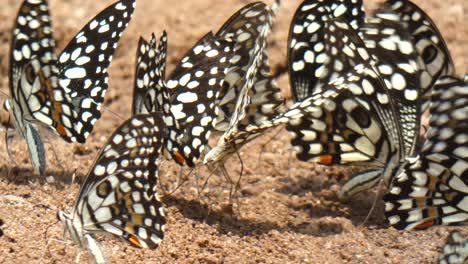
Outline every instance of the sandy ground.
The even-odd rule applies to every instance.
[[[230,186],[222,177],[212,176],[200,196],[199,188],[209,175],[205,169],[200,169],[198,175],[190,174],[186,183],[174,193],[163,197],[168,209],[168,222],[165,240],[157,250],[137,250],[111,237],[101,237],[108,258],[114,263],[339,263],[433,263],[440,251],[440,247],[451,228],[435,228],[419,232],[401,232],[387,226],[383,217],[383,204],[378,202],[368,221],[364,223],[377,193],[369,192],[359,195],[346,204],[339,203],[336,191],[353,170],[319,166],[298,161],[293,158],[288,163],[289,151],[288,134],[282,130],[273,140],[274,130],[242,149],[243,171],[240,190],[230,204],[229,199]],[[138,0],[136,13],[119,46],[110,71],[110,88],[107,94],[103,116],[85,145],[69,145],[54,137],[50,138],[58,157],[54,157],[52,149],[48,148],[48,168],[43,178],[33,175],[24,143],[20,140],[15,140],[14,155],[18,166],[14,168],[6,153],[4,140],[0,140],[0,218],[5,222],[1,228],[5,234],[0,239],[0,263],[62,263],[74,261],[80,250],[76,246],[63,241],[63,226],[56,221],[56,210],[68,208],[72,205],[87,171],[99,149],[117,125],[130,115],[136,43],[140,34],[148,37],[151,32],[158,34],[164,29],[168,30],[170,70],[182,54],[200,37],[210,30],[217,30],[230,15],[249,1],[241,0],[208,0],[188,1]],[[427,1],[417,0],[418,4],[429,13],[445,37],[459,73],[468,72],[468,52],[466,45],[468,38],[468,2],[464,0]],[[50,0],[56,38],[60,50],[83,24],[112,1],[71,0],[67,1]],[[8,94],[8,54],[11,28],[20,0],[1,0],[0,19],[0,90]],[[286,41],[290,20],[300,0],[287,0],[280,12],[277,25],[271,40],[270,55],[273,68],[286,62]],[[179,178],[179,169],[167,162],[161,173],[161,189],[172,189]],[[227,163],[231,177],[237,178],[241,169],[239,159],[233,158]],[[279,79],[285,97],[290,98],[287,76]],[[87,254],[82,254],[80,262],[87,263]],[[2,113],[2,122],[6,121],[6,114]],[[375,1],[369,1],[369,6],[374,6]],[[263,156],[258,156],[263,145]],[[12,167],[11,177],[6,177]],[[462,232],[468,234],[466,227]]]

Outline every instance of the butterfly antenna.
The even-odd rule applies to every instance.
[[[18,163],[14,160],[14,156],[10,147],[11,146],[11,142],[15,136],[10,133],[10,129],[9,131],[8,128],[5,134],[6,149],[8,157],[9,157],[11,162],[16,166],[18,166]]]
[[[61,243],[67,243],[66,241],[58,239],[52,239],[54,238],[48,239],[48,233],[50,228],[59,222],[59,220],[57,220],[47,226],[44,233],[44,241],[46,241],[46,251],[44,251],[44,256],[46,253],[47,252],[51,257],[52,255],[52,253],[49,246],[51,240],[52,241],[53,241]]]
[[[56,161],[58,161],[58,165],[62,171],[65,171],[65,168],[64,168],[60,159],[58,156],[54,146],[52,143],[52,142],[48,136],[46,136],[46,141],[50,146],[52,150],[52,152]]]
[[[236,153],[240,163],[240,173],[237,181],[234,187],[234,195],[240,188],[240,182],[243,175],[244,169],[244,163],[242,157],[240,155],[239,151],[236,151]]]
[[[274,135],[269,138],[266,142],[261,145],[260,150],[257,161],[256,168],[257,170],[260,166],[262,156],[266,149],[267,145],[279,135],[282,130],[282,126],[278,131],[274,133]]]
[[[116,112],[105,106],[101,107],[106,111],[112,114],[118,118],[121,120],[119,121],[124,121],[127,119],[125,118],[121,115]]]
[[[11,97],[6,93],[1,90],[0,91],[0,95],[4,95],[2,96],[8,98]]]
[[[166,192],[165,196],[167,196],[171,195],[178,190],[181,186],[187,182],[189,177],[192,173],[194,170],[193,168],[190,170],[188,174],[187,173],[184,177],[180,176],[183,175],[182,170],[183,169],[182,166],[176,183],[176,187],[174,188],[170,191],[164,191]]]
[[[292,148],[288,148],[289,155],[288,156],[288,177],[291,177],[292,160],[293,158],[293,150]]]
[[[218,168],[218,166],[214,169],[216,170],[210,170],[210,173],[205,181],[202,186],[201,190],[203,191],[206,187],[208,183],[209,180],[214,173]]]

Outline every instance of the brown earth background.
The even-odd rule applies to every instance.
[[[358,195],[344,205],[336,198],[339,188],[356,168],[325,167],[297,161],[294,157],[289,163],[289,134],[283,130],[273,139],[278,130],[270,132],[240,150],[243,162],[243,173],[240,189],[230,204],[229,199],[230,186],[223,177],[212,176],[200,194],[200,187],[210,174],[200,167],[198,176],[191,174],[183,186],[173,193],[163,197],[167,207],[168,222],[165,239],[157,250],[138,250],[115,238],[99,236],[111,263],[433,263],[440,253],[440,249],[449,231],[456,228],[437,228],[416,232],[402,232],[388,227],[383,216],[383,205],[380,199],[367,222],[363,223],[377,195],[375,190]],[[29,163],[25,142],[19,139],[14,140],[14,157],[19,166],[14,167],[7,156],[4,139],[0,140],[0,218],[6,223],[1,227],[5,235],[0,238],[0,263],[71,263],[79,253],[77,246],[63,240],[63,226],[55,220],[57,210],[70,208],[74,202],[80,186],[99,149],[113,131],[130,113],[136,45],[140,34],[148,38],[153,31],[158,35],[164,28],[169,33],[169,71],[187,49],[209,30],[215,31],[237,10],[252,1],[230,0],[204,0],[188,1],[138,0],[135,14],[119,45],[110,70],[110,83],[102,119],[97,122],[94,131],[85,145],[67,144],[52,136],[48,150],[48,168],[44,177],[35,176]],[[448,44],[459,74],[468,71],[468,0],[415,0],[434,20]],[[113,1],[70,0],[66,1],[50,0],[50,4],[58,50],[62,49],[83,25]],[[21,0],[0,0],[0,90],[8,95],[8,71],[10,32]],[[301,0],[284,0],[270,42],[269,51],[273,70],[286,63],[286,41],[291,18]],[[166,162],[161,172],[161,190],[174,188],[179,178],[179,168]],[[238,179],[242,164],[233,156],[227,165],[231,178]],[[290,98],[288,76],[282,76],[278,81],[286,98]],[[376,6],[377,1],[366,0],[367,11]],[[85,252],[80,259],[81,263],[88,263],[88,256]],[[466,236],[468,232],[467,228],[457,228]],[[54,157],[50,144],[54,146],[58,158]],[[2,123],[8,119],[2,109]],[[6,132],[2,127],[1,136]]]

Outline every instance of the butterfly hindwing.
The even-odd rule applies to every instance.
[[[364,12],[361,0],[349,0],[319,1],[305,0],[298,8],[291,23],[288,40],[288,62],[292,93],[295,101],[300,101],[312,95],[319,83],[326,84],[329,80],[330,82],[333,72],[327,64],[332,61],[329,57],[324,38],[324,31],[325,22],[340,17],[353,28],[356,29],[361,25],[364,19]]]
[[[156,188],[158,177],[158,161],[164,138],[165,131],[160,114],[151,113],[136,115],[125,122],[115,131],[101,151],[89,172],[85,182],[82,187],[75,206],[71,214],[73,226],[80,233],[84,235],[99,232],[106,232],[127,240],[132,246],[154,248],[163,240],[164,232],[165,218],[163,206],[158,196]]]
[[[462,264],[468,262],[468,238],[464,237],[460,232],[454,231],[449,234],[449,235],[445,244],[442,249],[443,253],[439,256],[438,261],[439,264]]]
[[[384,3],[375,16],[384,19],[389,19],[386,15],[389,11],[394,13],[398,17],[394,20],[406,28],[405,32],[408,32],[413,38],[414,44],[423,61],[425,67],[421,77],[422,96],[430,98],[430,90],[440,76],[447,75],[453,75],[455,71],[452,58],[442,35],[433,21],[423,10],[409,0],[389,0]]]
[[[397,175],[393,181],[388,194],[384,198],[386,205],[386,216],[391,225],[399,229],[423,229],[435,225],[454,225],[466,223],[468,219],[468,161],[466,152],[467,144],[466,140],[468,128],[468,84],[455,77],[445,77],[436,84],[431,100],[429,128],[426,140],[419,156],[409,159],[402,167],[401,173]]]

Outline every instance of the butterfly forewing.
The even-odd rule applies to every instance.
[[[217,144],[206,156],[204,163],[219,162],[227,157],[228,155],[233,153],[249,140],[260,134],[250,134],[245,138],[245,128],[251,124],[258,125],[269,120],[280,112],[284,102],[279,89],[271,75],[266,48],[267,42],[267,38],[271,30],[276,13],[279,8],[279,2],[277,1],[270,7],[263,6],[264,11],[255,24],[257,25],[258,34],[254,40],[253,46],[248,50],[249,58],[247,65],[236,71],[236,67],[230,67],[229,72],[225,79],[228,86],[227,94],[221,101],[221,114],[217,117],[223,122],[217,125],[216,129],[224,132]],[[225,117],[229,118],[229,123],[222,121]],[[225,104],[231,99],[236,99],[231,103]]]
[[[58,57],[58,87],[54,89],[53,94],[54,106],[50,109],[43,109],[44,112],[51,111],[55,129],[65,140],[83,142],[93,129],[94,123],[101,117],[100,108],[108,87],[108,67],[111,61],[119,40],[130,20],[134,10],[135,0],[122,0],[105,9],[91,20],[69,43]]]
[[[150,113],[134,116],[119,127],[110,138],[102,150],[90,171],[82,188],[73,212],[73,217],[80,220],[84,234],[104,231],[125,239],[133,246],[155,248],[163,237],[164,226],[166,222],[162,204],[158,196],[156,188],[158,177],[158,158],[162,147],[165,133],[161,114]]]
[[[232,42],[220,40],[209,33],[202,38],[181,60],[166,83],[170,96],[170,104],[164,104],[164,113],[167,118],[166,123],[169,127],[169,136],[167,145],[167,149],[178,163],[184,163],[184,161],[190,166],[194,166],[195,161],[197,161],[206,146],[218,113],[218,107],[215,102],[219,99],[220,92],[229,62],[232,56]]]
[[[145,99],[148,89],[151,84],[149,72],[150,59],[149,54],[150,49],[150,45],[147,41],[140,37],[137,48],[137,52],[136,59],[137,57],[134,79],[133,104],[132,102],[132,116],[141,113],[146,113],[151,112],[152,108],[148,109],[145,103]]]
[[[323,30],[325,25],[325,21],[334,19],[340,17],[353,28],[356,29],[361,25],[364,19],[364,12],[361,0],[349,0],[319,1],[305,0],[298,8],[291,23],[288,40],[288,62],[291,85],[292,92],[295,100],[300,101],[312,95],[319,83],[326,84],[331,78],[334,71],[327,69],[327,64],[332,60],[327,53]]]
[[[216,129],[224,131],[228,128],[232,114],[235,110],[237,100],[243,86],[243,79],[249,67],[252,60],[254,47],[268,18],[268,8],[264,3],[256,2],[245,6],[235,13],[221,28],[215,35],[221,38],[233,40],[235,43],[234,50],[236,55],[232,57],[225,79],[224,86],[220,97],[220,111],[217,122]]]
[[[163,111],[163,104],[168,102],[169,98],[168,91],[162,88],[165,87],[165,69],[167,49],[167,35],[164,31],[156,48],[156,39],[153,33],[149,44],[141,37],[138,46],[133,101],[133,114]]]
[[[468,84],[455,77],[445,77],[436,84],[431,100],[429,128],[426,141],[419,156],[408,160],[402,167],[402,171],[393,181],[389,193],[383,198],[386,202],[386,215],[391,225],[399,229],[423,229],[435,225],[449,225],[466,224],[468,217],[468,159],[466,138],[468,129]]]
[[[54,51],[55,43],[52,34],[52,27],[47,2],[43,1],[26,0],[22,4],[17,15],[15,25],[13,30],[10,54],[10,88],[11,95],[18,99],[17,91],[19,78],[22,73],[24,66],[28,64],[31,59],[35,57],[38,59],[43,70],[48,78],[51,74],[51,68],[55,58]]]
[[[409,0],[387,0],[377,13],[376,16],[385,19],[389,19],[386,15],[390,11],[397,15],[396,22],[405,26],[407,31],[413,38],[416,49],[422,58],[425,65],[425,69],[422,74],[421,79],[422,91],[422,95],[428,98],[430,97],[430,90],[439,77],[446,75],[450,75],[454,74],[454,65],[450,53],[442,36],[435,24],[425,12]]]

